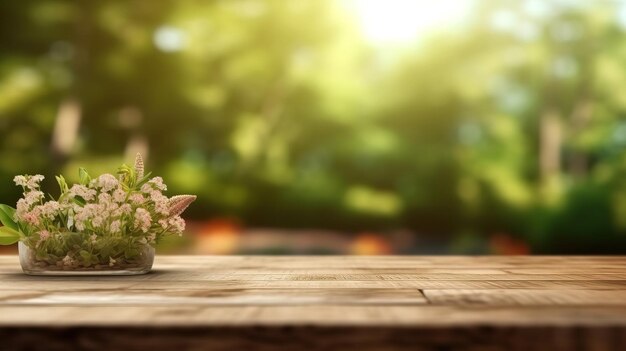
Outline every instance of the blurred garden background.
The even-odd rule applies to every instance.
[[[45,174],[48,189],[56,190],[53,175],[61,173],[76,181],[76,167],[83,166],[92,173],[113,172],[121,161],[131,162],[136,151],[146,155],[148,168],[165,179],[171,193],[191,193],[200,196],[188,212],[188,236],[165,243],[162,252],[233,254],[626,254],[626,2],[571,0],[409,0],[109,0],[105,1],[23,0],[0,3],[0,203],[15,203],[21,191],[11,183],[15,174]]]

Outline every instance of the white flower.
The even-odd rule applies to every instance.
[[[142,208],[137,208],[135,212],[135,214],[134,227],[144,232],[144,233],[148,231],[151,225],[151,220],[150,213],[146,210]]]
[[[73,197],[78,196],[82,198],[86,201],[92,201],[95,197],[97,192],[93,189],[90,189],[84,186],[79,184],[76,184],[72,186],[69,191],[69,195]]]
[[[119,232],[121,228],[121,224],[120,220],[115,220],[110,224],[110,228],[109,229],[111,233],[115,233]]]
[[[167,229],[168,225],[168,220],[166,219],[162,219],[158,221],[158,223],[163,229]]]
[[[148,184],[151,184],[155,188],[159,190],[163,191],[167,190],[167,186],[164,183],[162,178],[160,177],[155,177],[148,181]]]
[[[98,228],[103,224],[104,220],[104,219],[103,215],[95,215],[91,221],[92,225],[94,228]]]
[[[46,240],[51,236],[50,232],[46,230],[43,230],[39,232],[40,243]]]
[[[111,214],[114,217],[118,217],[123,215],[127,215],[131,213],[132,211],[132,209],[130,205],[128,204],[124,204],[113,210]]]
[[[77,220],[74,224],[75,228],[80,231],[86,230],[85,229],[85,223],[86,222]]]
[[[50,238],[51,234],[49,231],[45,230],[38,231],[39,239],[36,244],[36,247],[40,247],[41,244],[45,241]]]
[[[41,201],[42,198],[43,200],[44,194],[44,193],[40,191],[31,191],[26,193],[24,198],[27,204],[30,206]]]
[[[44,180],[45,177],[42,175],[35,175],[31,177],[30,178],[27,185],[28,188],[33,189],[39,188],[39,183]]]
[[[182,236],[182,234],[185,229],[186,224],[183,218],[179,216],[174,216],[168,220],[169,224],[174,232],[179,234],[179,236]]]
[[[97,182],[97,186],[104,192],[108,192],[118,187],[119,183],[119,182],[116,177],[110,174],[104,174],[100,176],[99,175]]]
[[[102,205],[98,204],[88,204],[83,207],[78,206],[74,209],[75,213],[74,219],[75,223],[75,227],[80,231],[84,230],[89,222],[95,227],[99,227],[105,220],[104,216],[106,214]]]
[[[74,260],[68,255],[66,255],[62,260],[63,265],[68,266],[72,266],[74,262]]]
[[[19,176],[15,176],[13,180],[17,186],[21,186],[26,187],[28,182],[28,181],[25,176],[21,175],[17,175]]]
[[[145,201],[145,199],[142,194],[137,193],[133,193],[129,198],[130,202],[134,204],[135,205],[140,205],[144,203]]]
[[[154,190],[150,183],[145,183],[147,184],[142,185],[141,189],[139,190],[143,193],[149,194],[150,192]]]
[[[176,233],[180,236],[181,236],[185,229],[186,224],[183,218],[179,216],[175,216],[168,219],[162,219],[158,221],[158,223],[162,228],[166,230],[170,230],[175,233]]]
[[[14,181],[16,185],[28,188],[28,189],[33,190],[39,188],[39,183],[44,179],[44,175],[35,175],[31,176],[28,175],[24,176],[18,176],[14,177]]]
[[[92,234],[91,236],[90,234],[90,240],[92,244],[95,244],[97,241],[97,236],[96,234]]]
[[[110,258],[109,262],[109,266],[111,266],[111,267],[115,265],[116,261],[116,260],[111,257]]]
[[[107,204],[111,203],[112,199],[112,197],[110,194],[106,193],[100,193],[98,196],[98,202],[106,205]]]
[[[39,213],[32,212],[28,212],[23,214],[22,213],[21,220],[29,224],[34,226],[38,226],[40,223],[40,218],[38,214]]]
[[[113,193],[113,201],[118,202],[116,203],[121,203],[125,202],[126,198],[126,193],[122,188],[118,187]]]
[[[61,207],[59,203],[55,201],[51,201],[41,204],[44,197],[44,193],[38,190],[32,190],[29,188],[24,194],[23,198],[18,200],[14,217],[15,220],[35,226],[39,226],[43,219],[53,220],[58,213]],[[32,178],[24,178],[27,182],[31,182],[33,179],[37,180],[41,178],[33,176]],[[22,179],[18,179],[18,183],[22,181]]]
[[[153,191],[151,194],[151,198],[154,203],[156,212],[166,217],[169,213],[169,202],[168,198],[157,191]]]
[[[43,205],[36,207],[40,210],[41,216],[46,218],[50,220],[53,220],[56,216],[61,208],[60,204],[58,202],[54,201],[48,201]]]

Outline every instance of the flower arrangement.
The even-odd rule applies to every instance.
[[[149,259],[150,269],[152,262],[149,252],[166,235],[182,235],[186,223],[180,215],[197,197],[193,195],[180,195],[169,198],[162,193],[168,190],[161,177],[152,177],[144,172],[144,161],[138,153],[134,167],[123,165],[117,170],[117,177],[107,173],[92,179],[84,168],[79,169],[80,183],[69,186],[63,176],[56,177],[61,192],[57,200],[50,195],[48,201],[40,188],[40,182],[45,178],[40,175],[15,176],[14,182],[23,188],[23,198],[19,199],[15,208],[0,204],[0,220],[4,226],[0,228],[0,244],[11,244],[20,240],[20,256],[22,256],[22,244],[28,252],[27,263],[39,269],[76,270],[114,270],[143,266]]]

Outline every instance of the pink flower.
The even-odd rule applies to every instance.
[[[40,223],[40,219],[38,215],[36,213],[32,212],[28,212],[23,214],[21,220],[22,220],[27,223],[34,226],[38,226]]]
[[[143,193],[149,194],[150,192],[154,190],[150,183],[146,183],[141,187],[140,191]]]
[[[26,193],[24,198],[26,202],[29,206],[41,201],[41,200],[44,196],[43,192],[39,191],[31,191]]]
[[[184,219],[179,216],[175,216],[169,219],[169,224],[172,228],[173,231],[179,234],[179,236],[182,236],[182,234],[185,229],[186,224],[184,220]]]
[[[169,213],[168,201],[160,201],[156,203],[155,204],[155,211],[159,214],[165,216],[167,216]]]
[[[37,175],[29,176],[31,175],[27,175],[25,176],[18,176],[14,177],[14,181],[16,185],[20,186],[25,187],[31,190],[39,188],[39,183],[44,179],[44,175]]]
[[[53,220],[56,216],[61,208],[61,207],[58,202],[54,201],[49,201],[44,204],[45,205],[37,206],[37,207],[41,214],[41,216],[50,220]]]
[[[81,221],[76,221],[74,224],[75,228],[80,231],[83,231],[85,228],[85,222]]]
[[[118,187],[113,193],[113,201],[114,201],[118,203],[123,203],[126,199],[126,193],[123,189]]]
[[[147,183],[150,184],[155,188],[161,191],[163,191],[167,190],[167,186],[164,183],[162,178],[160,177],[154,177]]]
[[[119,217],[123,215],[127,215],[131,213],[132,211],[132,209],[130,205],[128,204],[123,204],[117,208],[112,210],[111,215],[113,217]]]
[[[96,194],[96,190],[90,189],[82,185],[76,184],[70,188],[69,193],[71,197],[77,196],[81,197],[85,200],[87,201],[91,201],[95,198]]]
[[[197,197],[194,195],[177,195],[169,199],[169,211],[168,216],[174,216],[181,215],[188,207],[192,202],[196,200]]]
[[[142,194],[137,193],[133,193],[135,194],[130,195],[129,199],[132,204],[138,205],[143,204],[145,201],[145,199]]]
[[[100,228],[104,221],[104,216],[102,215],[96,215],[91,221],[93,227],[96,228]]]
[[[46,240],[51,236],[50,232],[46,230],[43,230],[39,232],[40,243]]]
[[[110,224],[110,228],[109,229],[111,233],[115,233],[119,232],[121,228],[121,224],[120,220],[115,220]]]
[[[28,181],[26,177],[22,175],[17,175],[19,176],[15,176],[13,180],[17,186],[27,187]]]
[[[30,207],[24,198],[18,200],[16,207],[15,220],[19,221],[23,220],[25,214],[29,211]]]
[[[144,232],[144,233],[148,231],[151,225],[151,220],[150,213],[146,210],[142,208],[137,208],[135,212],[135,214],[134,227],[139,229]]]
[[[185,229],[186,224],[183,218],[179,216],[175,216],[168,219],[162,219],[158,221],[158,223],[163,229],[171,231],[178,234],[181,236]]]
[[[112,199],[112,197],[110,194],[106,193],[100,193],[98,196],[98,202],[106,205],[107,204],[111,203]]]
[[[74,261],[69,255],[66,255],[62,260],[63,265],[68,266],[69,266],[73,265]]]
[[[103,192],[108,192],[118,187],[119,183],[119,182],[116,177],[110,174],[104,174],[100,176],[99,176],[96,183],[98,188],[99,186]]]

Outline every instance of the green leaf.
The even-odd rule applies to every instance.
[[[81,206],[85,206],[86,205],[86,201],[81,197],[77,196],[72,199],[73,203],[74,202]]]
[[[0,245],[9,245],[19,241],[20,237],[20,233],[17,231],[6,226],[2,226],[4,227],[0,227]]]
[[[87,262],[90,262],[91,256],[91,255],[88,251],[84,250],[81,250],[79,253],[83,259]]]
[[[136,177],[135,170],[129,166],[125,164],[123,164],[123,165],[119,167],[117,173],[122,176],[122,184],[127,186],[125,187],[129,188],[133,188],[135,186],[136,182]]]
[[[18,230],[18,226],[16,222],[14,220],[15,209],[9,206],[2,204],[0,204],[0,222],[5,226],[17,231]]]
[[[62,175],[55,177],[59,186],[60,190],[62,194],[66,193],[69,189],[67,183]]]
[[[151,178],[150,177],[152,173],[153,172],[148,172],[144,177],[137,181],[137,184],[134,186],[137,188],[141,187],[143,185],[148,182]]]
[[[83,240],[80,234],[79,233],[71,232],[65,232],[64,235],[67,246],[72,247],[76,246],[80,247],[81,243],[82,245]]]
[[[84,168],[80,167],[79,169],[79,173],[80,183],[83,185],[87,186],[91,180],[91,178],[88,173]]]

